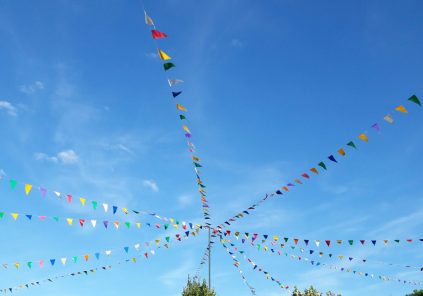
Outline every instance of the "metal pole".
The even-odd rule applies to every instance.
[[[211,289],[211,247],[210,232],[210,228],[209,226],[208,233],[208,265],[208,275],[209,289]]]

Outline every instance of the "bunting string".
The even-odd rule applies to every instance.
[[[163,239],[156,239],[152,241],[148,241],[143,243],[137,243],[132,246],[127,245],[118,249],[110,249],[93,252],[84,252],[83,255],[66,257],[65,256],[61,256],[48,259],[28,260],[12,261],[15,263],[2,263],[3,269],[9,269],[9,267],[13,267],[17,269],[24,267],[31,269],[38,266],[39,269],[49,266],[54,267],[60,265],[64,266],[69,263],[77,264],[80,258],[87,262],[94,257],[98,261],[105,256],[109,257],[119,251],[123,251],[125,255],[129,255],[130,251],[140,252],[145,247],[143,255],[147,260],[149,255],[155,255],[156,250],[162,247],[168,248],[172,238],[171,236],[167,236]],[[173,241],[179,241],[186,240],[190,236],[195,238],[199,231],[200,230],[195,231],[175,234]]]
[[[158,56],[163,63],[163,67],[165,74],[172,96],[172,101],[175,104],[178,116],[181,122],[182,129],[187,145],[193,165],[196,177],[196,182],[200,196],[205,224],[211,227],[210,220],[210,208],[208,202],[206,188],[202,179],[201,176],[200,170],[203,166],[196,150],[197,149],[192,140],[193,135],[187,124],[188,122],[188,109],[181,102],[181,96],[183,92],[182,90],[178,90],[180,86],[184,82],[182,79],[172,78],[168,75],[168,72],[177,66],[169,60],[173,60],[170,55],[160,48],[158,41],[159,40],[169,37],[167,34],[158,30],[153,20],[147,13],[143,2],[144,10],[144,16],[146,25],[152,28],[151,31],[152,37]]]
[[[53,196],[58,199],[64,200],[68,204],[78,203],[83,207],[91,209],[94,211],[99,208],[103,209],[104,213],[111,213],[114,215],[120,212],[124,213],[126,215],[130,214],[129,213],[137,215],[144,215],[152,217],[167,222],[173,223],[180,220],[173,218],[169,218],[165,216],[160,215],[156,213],[130,209],[126,207],[114,205],[107,203],[89,199],[84,197],[76,197],[71,194],[64,194],[58,191],[48,189],[44,187],[31,184],[30,183],[20,182],[15,179],[10,179],[0,175],[0,181],[4,180],[9,183],[10,188],[13,190],[23,189],[21,192],[25,194],[28,198],[34,191],[34,189],[40,193],[41,197]],[[188,223],[183,221],[182,221],[182,223]]]
[[[235,215],[218,226],[221,229],[243,217],[250,214],[250,212],[254,210],[271,197],[285,195],[298,186],[302,185],[306,182],[311,179],[311,176],[316,176],[328,170],[329,164],[338,164],[340,158],[346,157],[349,151],[358,150],[358,142],[351,140],[344,146],[337,149],[336,153],[330,154],[325,161],[320,161],[317,165],[302,173],[299,177],[284,185],[279,189],[270,193],[266,193],[264,197],[259,200],[245,210]],[[383,121],[390,125],[394,124],[394,114],[408,114],[408,108],[401,104],[396,107],[389,113],[383,117]],[[367,143],[371,137],[367,131],[358,134],[357,138],[360,143]],[[421,106],[421,102],[416,95],[413,95],[406,101],[411,104]],[[371,130],[372,130],[379,134],[381,130],[381,125],[377,122],[371,125]]]
[[[17,221],[21,217],[28,221],[33,221],[38,220],[43,222],[46,221],[55,221],[53,222],[65,221],[67,225],[71,226],[80,225],[80,227],[86,227],[91,224],[92,228],[96,228],[99,224],[104,226],[105,229],[114,228],[114,229],[125,228],[129,229],[133,226],[132,228],[139,229],[144,225],[151,229],[162,229],[167,230],[172,228],[178,230],[180,227],[184,230],[195,229],[202,229],[201,225],[197,224],[175,221],[171,223],[166,223],[162,224],[158,223],[142,222],[130,222],[128,221],[122,222],[118,220],[100,220],[94,219],[76,218],[53,216],[39,215],[27,214],[23,214],[15,212],[9,213],[4,212],[0,212],[0,220],[5,219],[5,217],[10,217],[13,221]]]
[[[340,261],[345,261],[363,263],[373,263],[392,266],[412,269],[416,269],[422,271],[423,271],[423,267],[418,267],[410,265],[399,264],[395,263],[389,263],[382,261],[371,260],[349,256],[347,255],[339,255],[331,253],[326,253],[322,251],[318,250],[308,249],[308,253],[311,255],[318,255],[320,258],[326,254],[329,258],[339,258]],[[271,246],[266,245],[258,243],[250,242],[251,246],[256,246],[259,251],[261,250],[266,252],[270,250],[272,253],[277,252],[280,256],[280,251],[275,250],[274,248],[279,246],[281,250],[282,249],[286,249],[298,250],[302,253],[306,252],[304,248],[292,245],[290,246],[284,244],[286,243],[277,244],[272,242]],[[244,245],[245,240],[243,240]]]
[[[414,238],[402,239],[376,239],[366,240],[362,239],[358,240],[350,239],[346,240],[340,239],[333,240],[333,239],[316,240],[308,239],[302,239],[294,237],[287,237],[276,235],[261,234],[255,233],[235,231],[228,230],[224,231],[219,231],[218,229],[214,229],[213,232],[222,234],[225,236],[234,236],[237,240],[241,239],[242,243],[249,242],[253,243],[257,240],[262,242],[262,244],[268,242],[273,246],[278,243],[287,243],[290,241],[296,246],[302,246],[307,247],[311,244],[315,244],[319,249],[320,245],[325,245],[326,247],[341,246],[356,246],[354,245],[365,246],[369,245],[372,246],[386,246],[390,244],[395,246],[396,245],[404,244],[423,243],[423,238],[418,239]]]
[[[30,288],[38,286],[45,284],[52,283],[61,278],[74,277],[82,275],[86,275],[93,274],[97,271],[106,271],[112,269],[112,265],[104,265],[101,266],[76,272],[68,273],[57,276],[47,278],[43,280],[36,280],[26,283],[20,284],[14,287],[4,288],[0,289],[0,293],[5,293],[3,294],[11,293],[15,293],[21,290]],[[133,256],[127,259],[118,261],[113,265],[120,265],[126,263],[138,263],[142,261],[145,261],[156,255],[156,252],[151,252],[151,249],[150,252],[135,256]],[[162,245],[167,249],[171,247],[169,244]],[[154,250],[159,250],[163,246],[159,246]],[[177,241],[181,241],[179,238]],[[188,239],[186,237],[184,240]]]
[[[266,279],[276,283],[280,288],[288,290],[290,286],[282,284],[281,281],[275,278],[267,271],[262,267],[260,267],[251,259],[246,256],[245,252],[241,250],[239,252],[246,261],[253,266],[253,270],[261,272],[264,274]],[[240,261],[236,260],[236,256],[235,253],[238,252],[238,248],[235,252],[231,251],[229,247],[225,245],[225,243],[229,243],[232,247],[232,245],[229,239],[224,239],[221,235],[220,237],[220,241],[222,245],[226,250],[231,257],[239,263],[239,262]]]
[[[421,285],[421,282],[412,280],[405,280],[390,276],[380,275],[375,275],[371,273],[354,270],[348,267],[340,267],[333,265],[328,264],[313,260],[303,256],[298,256],[294,254],[288,254],[286,251],[284,254],[286,258],[288,256],[292,259],[299,259],[297,261],[302,261],[317,266],[321,266],[326,268],[333,269],[343,272],[351,273],[358,276],[363,277],[368,277],[374,279],[378,279],[385,282],[387,281],[398,282],[405,284],[416,285]],[[236,247],[236,244],[233,244],[229,239],[225,239],[225,241]],[[272,252],[273,254],[277,254],[281,257],[281,253],[276,252],[276,253]],[[251,243],[252,246],[255,246],[255,243]]]
[[[241,277],[245,285],[249,288],[250,292],[252,295],[256,295],[256,292],[254,287],[250,285],[246,277],[245,276],[243,271],[240,266],[241,266],[241,264],[237,258],[236,257],[236,256],[231,253],[229,248],[221,241],[221,244],[222,246],[232,259],[234,262],[234,264],[233,264],[237,269],[237,270]]]

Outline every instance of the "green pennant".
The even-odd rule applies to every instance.
[[[291,249],[294,250],[295,248],[295,246],[291,246]]]
[[[257,244],[258,249],[259,251],[261,247],[260,244]]]
[[[10,180],[10,185],[11,189],[15,189],[17,185],[17,180],[10,179],[12,180]]]
[[[168,236],[165,238],[168,243],[170,241],[170,237]]]
[[[0,212],[0,218],[3,218],[4,214],[4,212]]]
[[[351,141],[347,143],[347,145],[354,148],[355,150],[356,148],[356,146],[353,141]]]
[[[288,242],[289,239],[285,237],[284,240],[286,242]]]
[[[93,209],[96,210],[98,203],[97,201],[92,201]]]
[[[164,224],[165,231],[166,230],[167,230],[169,226],[169,224]]]
[[[59,217],[55,216],[55,217],[52,218],[57,222],[59,221]]]
[[[195,162],[193,162],[196,168],[197,167],[202,167],[199,163]]]
[[[398,243],[401,241],[399,240],[393,240]]]
[[[176,224],[176,225],[180,225],[178,224],[180,223],[177,219]]]
[[[183,120],[187,118],[183,115],[179,115],[180,119],[181,120]]]
[[[421,102],[419,100],[416,95],[412,95],[414,96],[411,96],[408,100],[419,105],[420,106],[421,106]]]
[[[78,257],[76,256],[75,256],[71,259],[75,262],[73,263],[77,263]]]
[[[172,67],[176,67],[173,63],[169,62],[164,64],[163,65],[165,71],[166,71],[172,68]]]
[[[126,228],[130,228],[130,222],[125,222],[125,225],[128,227]]]
[[[29,267],[31,270],[32,266],[32,262],[27,262],[28,269]]]
[[[200,187],[205,188],[206,188],[206,186],[202,184],[199,184]]]
[[[327,170],[326,165],[325,166],[324,162],[322,162],[318,163],[319,166],[326,170]]]
[[[353,245],[353,240],[350,240],[348,241],[350,245]]]

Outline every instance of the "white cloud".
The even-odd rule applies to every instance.
[[[191,195],[182,195],[178,197],[178,202],[181,207],[186,207],[192,204],[193,202],[193,196]]]
[[[231,46],[239,48],[243,46],[243,43],[238,39],[232,39],[231,42]]]
[[[77,162],[78,162],[78,156],[72,149],[68,150],[62,151],[57,154],[57,156],[62,163],[67,164],[73,164]]]
[[[143,186],[144,186],[150,189],[155,192],[158,192],[159,190],[159,188],[157,184],[154,180],[143,180]]]
[[[67,150],[65,150],[58,153],[54,156],[50,156],[44,153],[39,152],[34,154],[35,159],[38,160],[64,164],[74,164],[78,162],[79,158],[77,154],[71,149]]]
[[[17,108],[10,103],[11,102],[5,101],[0,101],[0,110],[4,110],[11,116],[17,116]]]
[[[32,84],[26,85],[21,85],[20,87],[20,91],[28,95],[33,94],[44,89],[45,88],[43,83],[41,81],[37,81]]]

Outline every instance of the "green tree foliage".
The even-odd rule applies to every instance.
[[[411,294],[407,294],[406,296],[423,296],[423,290],[414,290]]]
[[[324,296],[322,295],[331,296],[341,296],[340,294],[336,294],[330,291],[329,291],[324,294],[318,291],[312,286],[309,287],[302,292],[296,286],[292,294],[292,296]]]
[[[209,289],[207,285],[205,279],[201,284],[200,281],[195,279],[191,280],[189,276],[187,284],[182,293],[182,296],[216,296],[216,294],[214,290],[213,289]]]

